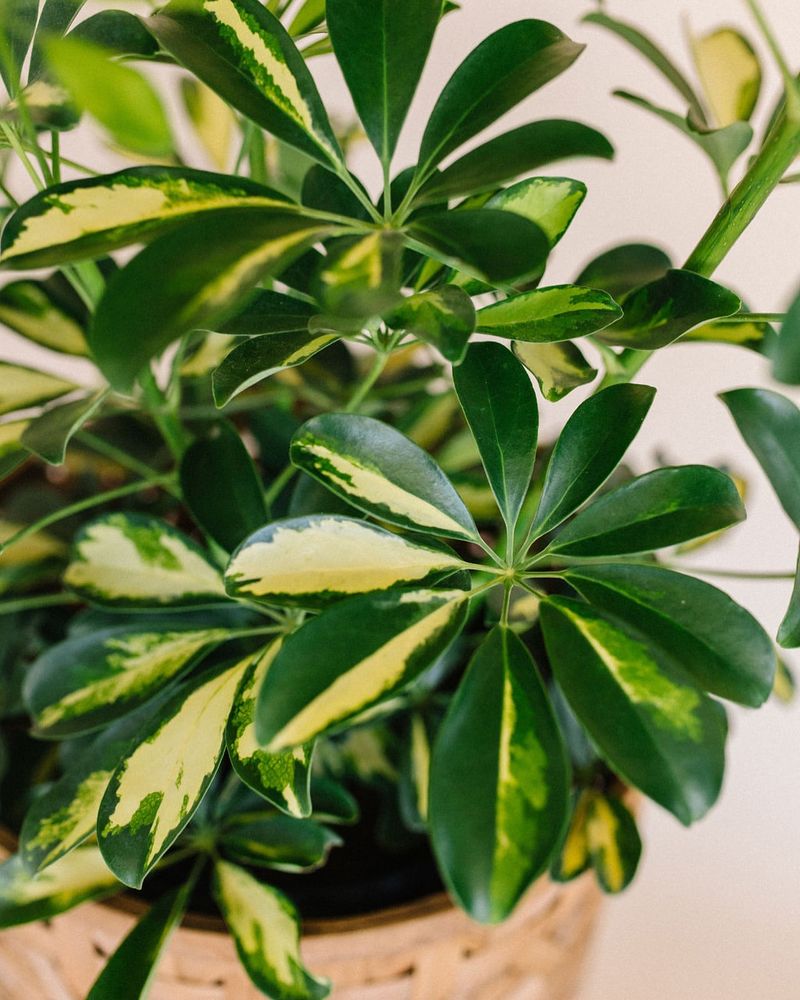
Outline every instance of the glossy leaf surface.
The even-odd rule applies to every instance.
[[[324,865],[332,849],[342,844],[340,836],[317,823],[309,820],[273,813],[266,813],[233,821],[221,837],[221,844],[226,855],[232,859],[249,866],[293,873],[310,872]]]
[[[551,402],[556,402],[562,399],[574,389],[592,382],[598,374],[597,370],[591,366],[577,346],[568,341],[556,343],[536,343],[512,342],[512,350],[516,356],[534,376],[545,399]]]
[[[616,322],[622,315],[622,310],[606,292],[569,285],[561,285],[523,293],[484,307],[478,312],[478,330],[518,341],[533,343],[550,343],[569,340],[594,333]]]
[[[438,349],[447,360],[457,365],[463,360],[469,339],[476,326],[476,312],[469,295],[456,285],[444,285],[437,289],[411,296],[403,300],[402,304],[385,317],[387,324],[394,329],[405,329]]]
[[[789,307],[781,327],[781,331],[772,351],[773,369],[774,376],[778,381],[791,385],[800,384],[800,291]]]
[[[575,284],[602,289],[618,300],[634,289],[658,280],[665,276],[672,266],[671,258],[661,248],[647,244],[621,244],[602,253],[588,263],[577,277]]]
[[[105,397],[104,391],[72,401],[54,405],[29,423],[22,435],[21,442],[25,447],[51,465],[59,465],[64,462],[67,446],[72,438],[100,407]]]

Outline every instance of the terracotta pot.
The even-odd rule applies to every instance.
[[[574,996],[601,896],[590,873],[567,885],[557,885],[544,878],[538,881],[506,924],[491,929],[477,925],[452,906],[445,895],[432,896],[409,905],[383,910],[369,916],[309,922],[304,926],[303,955],[310,970],[335,981],[334,1000],[568,1000]],[[122,897],[111,902],[86,904],[47,922],[0,931],[0,997],[4,1000],[83,1000],[105,961],[144,910],[138,899]],[[172,937],[149,1000],[259,1000],[263,995],[250,984],[238,961],[232,941],[217,919],[190,916]]]

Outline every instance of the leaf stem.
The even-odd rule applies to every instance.
[[[297,473],[298,469],[290,462],[272,482],[264,494],[264,499],[268,510],[277,498],[281,495]]]
[[[0,120],[0,130],[5,136],[10,146],[17,156],[38,191],[43,190],[46,185],[35,169],[22,145],[16,132],[7,122]]]
[[[0,545],[0,555],[13,545],[60,521],[82,512],[153,487],[162,487],[175,482],[173,473],[165,475],[148,477],[82,500],[62,508],[17,531]]]
[[[345,408],[344,412],[353,413],[357,411],[381,375],[388,361],[390,351],[376,351],[372,365],[361,383],[351,397]]]
[[[762,34],[765,41],[770,49],[784,81],[787,110],[790,118],[796,122],[800,122],[800,92],[796,81],[789,67],[779,42],[757,0],[745,0]]]
[[[140,378],[146,404],[149,412],[177,463],[179,463],[187,444],[186,435],[178,417],[168,406],[164,395],[158,386],[151,370],[147,370]]]
[[[0,602],[0,615],[11,614],[40,608],[72,605],[81,603],[79,598],[71,594],[59,593],[53,594],[37,595],[30,597]]]
[[[782,323],[786,317],[786,313],[758,313],[742,312],[713,322],[714,324],[745,323]]]

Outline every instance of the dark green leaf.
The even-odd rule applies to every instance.
[[[123,940],[111,957],[88,993],[87,1000],[140,1000],[148,994],[160,960],[173,932],[179,924],[188,904],[191,887],[186,885],[162,896],[139,921]]]
[[[173,0],[147,21],[148,28],[168,52],[231,105],[266,131],[324,164],[341,164],[342,155],[315,83],[302,56],[278,19],[257,0]]]
[[[335,54],[368,137],[383,162],[388,163],[392,158],[400,132],[419,81],[441,14],[441,0],[405,0],[401,3],[391,0],[327,0],[327,25]]]
[[[746,515],[738,491],[729,476],[712,467],[687,465],[679,467],[658,469],[630,481],[597,499],[562,529],[548,548],[551,552],[571,556],[607,556],[652,551],[718,531],[743,520]]]
[[[68,402],[54,405],[29,423],[22,435],[21,442],[25,447],[51,465],[59,465],[64,462],[67,446],[74,435],[97,411],[108,394],[102,391],[92,395]]]
[[[33,36],[36,25],[39,5],[37,0],[0,0],[0,74],[9,94],[15,94],[20,81],[26,54]]]
[[[221,422],[215,424],[208,435],[197,439],[184,453],[180,468],[180,481],[184,501],[200,527],[226,551],[231,551],[248,535],[266,522],[268,515],[261,483],[252,459],[238,434],[231,425]]]
[[[580,602],[563,598],[550,598],[542,603],[541,618],[548,654],[557,683],[604,758],[618,775],[644,792],[687,825],[702,817],[719,796],[724,765],[724,747],[727,727],[724,710],[649,647],[623,630],[613,619]]]
[[[378,315],[391,308],[398,302],[402,275],[402,235],[390,230],[383,230],[356,240],[345,240],[338,244],[322,262],[316,280],[316,297],[322,302],[325,312],[336,318],[361,319]]]
[[[476,312],[468,294],[456,285],[444,285],[439,288],[404,299],[401,305],[383,318],[391,329],[405,329],[438,349],[446,359],[456,365],[460,364],[467,349],[469,338],[476,326]]]
[[[462,210],[447,212],[433,212],[417,218],[411,222],[408,232],[410,237],[421,246],[423,251],[447,263],[463,269],[470,269],[478,277],[494,282],[508,282],[541,271],[550,250],[550,243],[545,233],[531,221],[512,212],[495,209]]]
[[[82,39],[102,47],[118,56],[149,58],[156,55],[159,46],[137,16],[124,10],[103,10],[80,22],[70,33],[70,37]]]
[[[774,681],[776,658],[771,639],[753,617],[720,590],[702,581],[655,566],[608,565],[578,567],[568,570],[565,577],[586,600],[637,630],[668,654],[699,686],[714,694],[755,708],[770,696]]]
[[[669,271],[666,276],[636,289],[627,295],[622,302],[624,317],[599,337],[608,343],[645,350],[653,350],[666,346],[694,328],[711,320],[730,316],[739,311],[742,304],[738,296],[726,288],[690,271],[675,269]]]
[[[548,467],[540,503],[534,523],[535,538],[553,530],[592,496],[613,472],[644,421],[655,396],[655,390],[648,386],[634,385],[618,385],[609,387],[584,401],[568,420],[555,446]]]
[[[216,331],[234,336],[251,336],[306,331],[309,322],[317,310],[310,304],[296,297],[268,290],[259,290],[243,310],[226,320],[216,325]]]
[[[567,120],[543,120],[519,127],[490,140],[464,156],[443,171],[432,176],[420,191],[415,201],[426,203],[493,190],[500,184],[553,162],[577,156],[587,156],[611,159],[614,154],[613,147],[601,133],[581,123]]]
[[[785,648],[795,648],[800,646],[800,559],[798,559],[798,567],[788,609],[780,625],[777,637],[779,644]]]
[[[249,866],[262,867],[289,872],[305,872],[314,870],[325,863],[331,850],[342,843],[339,836],[314,821],[278,814],[265,814],[261,817],[232,825],[220,836],[220,844],[225,854],[234,860]]]
[[[312,164],[303,178],[301,197],[302,204],[312,209],[362,220],[369,220],[369,214],[366,207],[349,186],[335,173],[319,164]],[[362,187],[363,194],[369,202],[368,192]]]
[[[556,402],[565,397],[574,389],[592,382],[598,374],[597,370],[591,366],[576,345],[569,341],[565,342],[538,344],[512,342],[512,350],[517,357],[534,376],[545,399],[552,402]]]
[[[353,597],[332,606],[285,639],[265,678],[257,704],[257,733],[260,741],[270,752],[300,745],[322,733],[334,730],[405,688],[441,655],[465,623],[468,600],[465,591],[415,591]]]
[[[435,743],[431,771],[430,812],[431,833],[440,868],[451,893],[474,919],[493,924],[508,916],[532,881],[545,869],[560,840],[567,816],[569,764],[554,714],[532,658],[520,640],[508,628],[496,627],[479,647],[451,703]]]
[[[236,312],[243,298],[266,276],[278,272],[325,233],[325,228],[296,214],[257,209],[223,210],[208,218],[192,220],[174,232],[168,233],[146,248],[112,278],[97,309],[88,339],[95,360],[117,390],[130,393],[137,375],[147,363],[182,335],[198,327],[210,328]],[[147,299],[146,313],[133,308],[131,304],[144,295]],[[164,273],[171,275],[169,283],[163,281]]]
[[[647,244],[623,244],[612,248],[599,255],[586,265],[576,279],[576,284],[604,290],[617,300],[634,289],[665,277],[672,266],[672,262],[668,255],[658,247]]]
[[[773,368],[773,374],[776,379],[784,384],[795,385],[800,384],[800,291],[787,311],[781,327],[780,334],[772,352]]]
[[[760,389],[743,388],[720,394],[720,398],[730,411],[743,438],[765,472],[783,508],[796,526],[800,529],[800,411],[795,404],[777,392]]]
[[[552,25],[542,21],[527,19],[509,24],[494,33],[471,52],[455,72],[440,95],[425,129],[419,155],[419,176],[426,177],[445,157],[496,120],[529,95],[569,67],[584,48],[573,42]]]
[[[595,333],[615,323],[622,315],[622,310],[608,294],[602,291],[570,285],[539,289],[513,296],[482,308],[478,313],[478,330],[498,336],[533,343],[550,343],[569,340]]]
[[[452,485],[430,456],[398,431],[375,419],[349,414],[329,414],[314,418],[302,426],[293,439],[291,453],[293,463],[318,480],[335,494],[367,513],[399,526],[438,535],[468,539],[477,538],[477,528]]]
[[[482,342],[471,345],[462,364],[454,369],[453,376],[458,398],[478,447],[487,477],[509,532],[513,532],[521,508],[529,489],[537,447],[538,425],[538,408],[532,384],[524,368],[505,347],[495,342]]]
[[[36,80],[43,74],[45,67],[43,45],[49,38],[61,36],[67,32],[74,19],[84,6],[85,0],[45,0],[39,18],[31,54],[28,76],[29,83]]]

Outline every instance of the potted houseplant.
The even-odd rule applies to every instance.
[[[393,151],[447,2],[173,0],[147,17],[109,8],[73,24],[80,4],[7,2],[0,66],[9,97],[0,120],[5,159],[22,165],[39,192],[23,200],[7,177],[0,263],[14,274],[0,290],[0,321],[32,342],[83,361],[78,377],[4,362],[0,435],[3,487],[3,708],[8,766],[0,803],[15,852],[0,870],[0,923],[6,927],[52,918],[84,902],[93,928],[83,942],[107,958],[102,926],[129,927],[136,902],[100,908],[95,901],[142,888],[141,916],[102,970],[28,962],[18,936],[5,953],[16,996],[49,988],[55,974],[93,998],[145,996],[171,933],[193,911],[163,995],[245,995],[207,929],[217,906],[255,991],[277,998],[324,997],[330,987],[301,962],[299,918],[357,917],[349,936],[367,935],[350,963],[340,936],[316,948],[347,996],[465,996],[468,987],[519,990],[525,977],[546,975],[550,997],[571,990],[576,952],[525,954],[531,926],[562,910],[582,928],[594,902],[586,869],[611,893],[630,883],[641,849],[629,792],[636,788],[688,825],[706,814],[721,790],[726,732],[723,698],[755,708],[772,693],[778,661],[771,637],[721,590],[668,566],[658,552],[720,532],[745,517],[736,484],[719,468],[680,465],[638,475],[621,464],[655,394],[634,380],[648,357],[678,340],[723,340],[773,354],[779,379],[800,381],[798,306],[785,317],[751,313],[710,275],[800,153],[800,94],[758,5],[750,3],[784,74],[784,93],[738,184],[729,191],[729,171],[750,146],[760,70],[748,42],[730,29],[695,42],[702,95],[642,33],[601,13],[588,18],[634,43],[689,103],[688,118],[656,109],[712,156],[726,202],[682,268],[651,245],[618,246],[585,264],[572,285],[548,285],[546,261],[586,195],[581,181],[539,173],[567,156],[611,157],[609,140],[584,123],[538,120],[463,150],[490,125],[573,63],[582,48],[548,22],[515,21],[481,42],[452,76],[429,115],[416,164],[396,170]],[[800,466],[777,447],[800,436],[800,415],[783,396],[740,389],[725,401],[798,522]],[[332,125],[307,63],[332,50],[385,179],[376,199],[348,169],[343,128]],[[101,175],[62,155],[60,139],[84,114],[95,117],[118,147],[148,162]],[[129,63],[153,62],[159,84],[172,84],[216,171],[194,167],[198,144],[175,138],[152,80]],[[591,387],[554,442],[540,443],[534,375],[546,407],[583,385]],[[39,952],[72,950],[59,918],[36,930]],[[435,897],[442,884],[475,923],[511,927],[482,932]],[[777,639],[800,644],[796,600]],[[405,937],[409,906],[424,928]],[[737,53],[719,73],[718,47]]]

